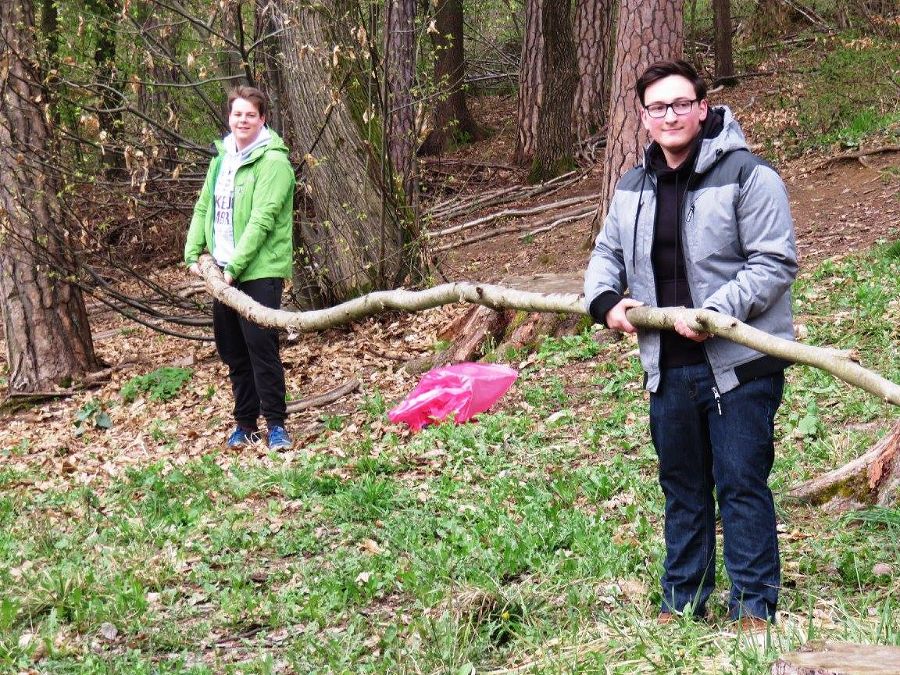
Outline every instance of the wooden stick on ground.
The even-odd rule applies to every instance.
[[[335,401],[356,390],[360,387],[360,380],[357,378],[353,378],[330,390],[317,395],[288,403],[286,409],[287,413],[295,413],[312,408],[323,406]]]

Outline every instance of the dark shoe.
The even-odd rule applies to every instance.
[[[760,633],[765,633],[772,624],[765,619],[759,617],[749,616],[744,616],[735,622],[735,631],[738,632],[747,634]]]
[[[229,437],[227,441],[227,447],[232,448],[238,448],[250,446],[258,442],[261,438],[258,430],[249,429],[238,425]]]
[[[269,429],[268,436],[268,446],[269,450],[289,450],[292,446],[292,442],[290,437],[284,427],[280,426],[274,426]]]
[[[673,613],[665,611],[661,611],[657,618],[657,623],[660,625],[666,625],[678,622],[678,616]]]

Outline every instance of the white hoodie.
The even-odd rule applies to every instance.
[[[237,149],[233,134],[226,136],[223,141],[226,152],[222,159],[214,190],[214,219],[213,223],[214,235],[214,257],[218,265],[224,267],[230,262],[236,246],[233,229],[234,181],[238,169],[248,161],[253,151],[269,142],[271,135],[267,127],[263,127],[254,142],[241,150]]]

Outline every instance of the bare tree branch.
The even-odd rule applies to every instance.
[[[545,294],[522,291],[495,285],[460,282],[445,284],[421,291],[397,290],[374,292],[327,309],[302,312],[268,309],[225,283],[220,270],[210,256],[204,254],[199,261],[208,291],[217,299],[259,325],[299,332],[317,331],[368,317],[389,310],[413,312],[459,302],[466,302],[483,305],[496,309],[516,309],[537,312],[560,312],[586,315],[582,296],[562,293]],[[677,320],[682,319],[691,327],[789,361],[817,367],[894,405],[900,405],[900,386],[874,372],[860,366],[849,353],[807,345],[776,337],[749,326],[732,317],[708,310],[697,309],[636,307],[627,312],[628,319],[635,327],[671,330]]]

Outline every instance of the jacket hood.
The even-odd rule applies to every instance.
[[[267,126],[263,129],[268,132],[268,142],[257,145],[255,144],[249,148],[250,152],[244,161],[252,161],[258,158],[268,151],[273,151],[282,152],[288,154],[288,148],[281,137],[273,130]],[[214,145],[219,156],[223,156],[229,151],[229,147],[233,148],[233,141],[228,143],[233,134],[228,134],[225,138],[214,141]]]
[[[749,150],[745,137],[730,108],[724,105],[710,108],[698,139],[698,145],[685,164],[690,164],[693,160],[693,172],[700,174],[705,173],[724,155],[735,150]],[[646,170],[656,172],[666,167],[664,159],[660,162],[662,152],[658,144],[654,141],[647,147],[644,157],[644,166]]]

